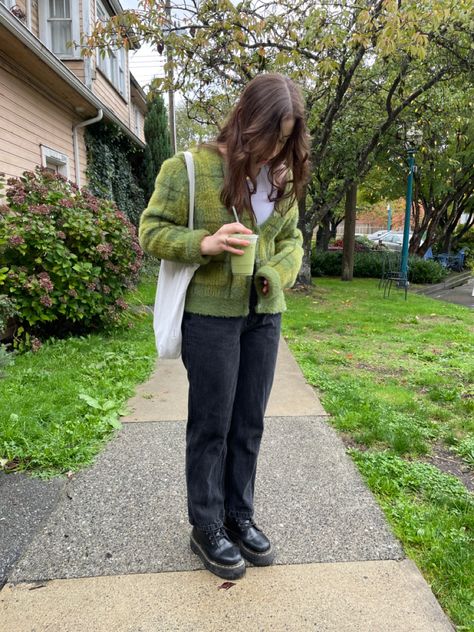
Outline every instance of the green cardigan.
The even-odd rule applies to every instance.
[[[249,313],[249,299],[252,277],[231,275],[230,254],[226,252],[213,256],[203,256],[200,252],[200,244],[203,238],[217,231],[223,224],[234,221],[220,201],[220,193],[223,183],[225,165],[221,155],[209,148],[192,149],[195,166],[195,199],[194,230],[187,229],[189,196],[187,171],[183,153],[177,154],[164,162],[156,180],[154,193],[140,219],[139,240],[144,251],[158,258],[200,264],[189,286],[186,297],[185,310],[196,314],[227,317],[244,316]],[[288,200],[277,203],[272,214],[260,227],[254,224],[249,212],[245,212],[240,222],[259,235],[257,246],[255,279],[262,277],[268,279],[269,291],[263,296],[260,282],[255,282],[258,295],[256,313],[278,313],[286,310],[283,289],[293,286],[300,267],[302,258],[302,235],[297,227],[298,209],[296,203],[288,209]]]

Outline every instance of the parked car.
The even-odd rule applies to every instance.
[[[398,251],[402,251],[403,237],[403,232],[389,231],[378,240],[384,246],[391,250]],[[413,233],[409,233],[409,239],[411,239]]]
[[[385,229],[383,230],[379,230],[373,233],[366,235],[367,238],[372,241],[378,241],[389,231]]]

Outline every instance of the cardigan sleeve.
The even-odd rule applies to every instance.
[[[187,171],[183,155],[177,154],[164,162],[156,179],[154,191],[146,208],[141,215],[139,226],[139,241],[142,248],[145,252],[158,258],[188,263],[206,264],[211,258],[201,254],[200,247],[202,239],[211,233],[205,230],[192,230],[188,229],[189,195],[189,187]]]
[[[302,241],[303,241],[301,231],[297,228],[299,214],[298,213],[298,205],[294,204],[287,212],[285,216],[285,221],[275,241],[275,254],[271,259],[256,272],[256,278],[264,278],[268,280],[269,286],[269,292],[264,296],[261,290],[261,286],[257,282],[257,290],[262,297],[270,301],[277,297],[281,290],[291,287],[294,283],[301,266],[303,254]]]

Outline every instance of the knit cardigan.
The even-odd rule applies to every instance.
[[[220,193],[223,183],[225,163],[217,151],[204,147],[192,150],[195,167],[195,183],[194,230],[188,229],[189,190],[187,171],[183,153],[179,153],[164,162],[156,180],[154,192],[140,219],[139,240],[143,250],[149,254],[161,259],[200,264],[188,288],[185,305],[185,311],[203,315],[228,317],[245,316],[249,313],[250,284],[254,281],[258,296],[256,313],[278,313],[286,310],[283,289],[293,286],[302,261],[302,235],[297,227],[298,209],[296,203],[289,208],[288,200],[277,201],[272,215],[260,226],[255,225],[250,213],[245,212],[240,221],[258,235],[255,273],[254,278],[232,274],[229,252],[213,256],[203,256],[200,251],[200,244],[205,236],[213,234],[224,224],[234,221],[220,201]],[[270,291],[264,295],[262,291],[262,278],[267,279]]]

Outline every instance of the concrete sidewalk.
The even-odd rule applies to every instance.
[[[159,361],[151,380],[137,389],[122,429],[90,468],[69,479],[56,503],[8,574],[8,582],[0,593],[0,630],[77,632],[93,630],[97,632],[240,631],[350,631],[430,632],[454,630],[415,565],[406,556],[331,425],[312,388],[308,386],[283,340],[272,397],[268,409],[256,488],[256,519],[272,538],[278,554],[274,567],[248,568],[246,576],[226,590],[221,579],[203,570],[199,559],[190,552],[184,481],[184,447],[186,404],[186,378],[180,361]]]
[[[430,297],[436,299],[465,306],[470,308],[474,308],[474,277],[469,279],[467,283],[450,289],[442,290],[430,295]]]

